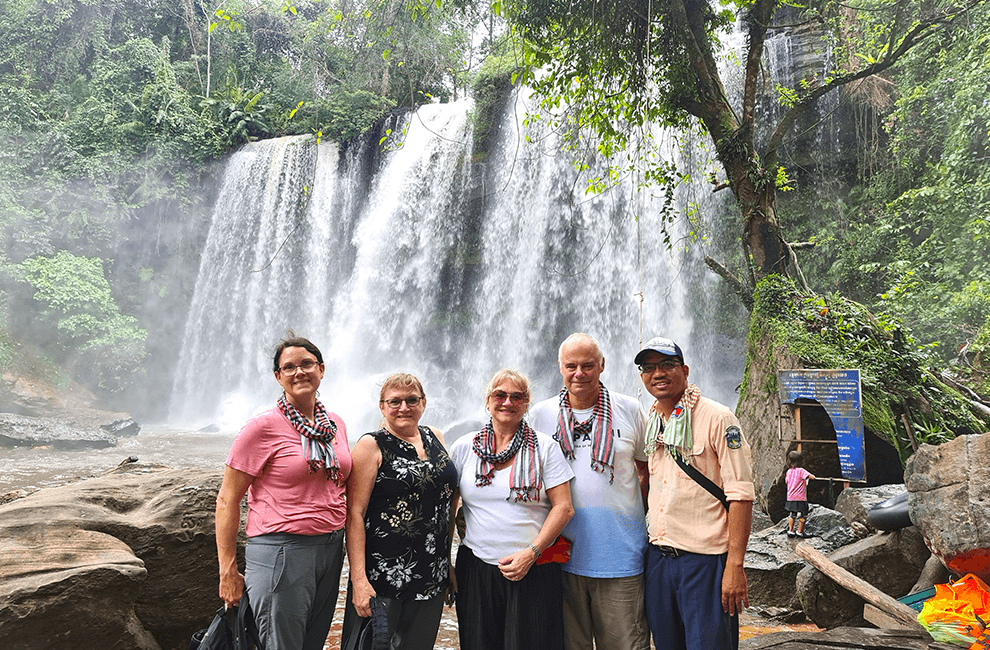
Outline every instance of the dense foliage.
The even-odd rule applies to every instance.
[[[912,450],[912,435],[918,443],[938,444],[961,434],[978,433],[985,429],[990,418],[974,408],[956,392],[937,379],[930,367],[930,362],[911,335],[895,320],[883,314],[873,314],[862,305],[836,294],[815,294],[798,290],[792,280],[772,274],[759,283],[755,294],[754,321],[758,327],[766,327],[773,344],[798,357],[807,368],[858,368],[861,372],[864,423],[867,429],[891,441],[905,460]]]
[[[463,76],[473,16],[459,9],[436,11],[429,22],[413,14],[403,0],[314,0],[301,2],[78,0],[3,0],[0,4],[0,256],[0,339],[37,341],[40,352],[90,385],[113,391],[126,388],[148,352],[160,363],[172,359],[195,278],[195,265],[209,215],[213,162],[250,140],[301,133],[342,141],[361,134],[397,107],[451,98],[469,83]],[[51,291],[51,273],[66,273],[63,281],[79,302],[70,305]],[[116,362],[88,363],[107,350],[115,350]],[[15,362],[7,345],[0,359],[5,369]],[[33,364],[49,372],[54,364]]]
[[[813,186],[814,180],[780,201],[780,215],[792,237],[816,242],[813,252],[800,255],[812,287],[837,291],[903,322],[922,341],[934,343],[941,358],[949,362],[975,337],[990,315],[990,151],[990,109],[985,100],[990,91],[990,10],[982,3],[968,13],[968,29],[948,32],[941,39],[921,44],[906,57],[898,71],[873,87],[843,98],[856,107],[859,119],[871,122],[858,143],[859,150],[871,151],[837,187]]]
[[[646,181],[671,185],[679,179],[652,135],[656,125],[679,127],[696,124],[712,142],[719,162],[720,183],[731,191],[742,217],[740,237],[746,252],[740,272],[751,293],[754,279],[769,273],[788,273],[793,258],[776,216],[776,186],[787,177],[779,173],[777,162],[782,144],[796,122],[815,102],[849,83],[888,70],[915,46],[964,23],[967,9],[979,0],[891,3],[884,0],[868,0],[853,7],[826,0],[793,5],[794,12],[784,12],[778,0],[740,0],[729,3],[689,0],[664,0],[644,4],[635,0],[599,0],[565,4],[556,0],[498,0],[498,5],[526,43],[527,81],[533,85],[547,110],[568,109],[556,121],[575,139],[591,131],[601,153],[625,152]],[[801,24],[818,33],[835,55],[822,58],[823,66],[795,80],[775,78],[764,65],[765,45],[778,19],[795,14]],[[743,73],[731,85],[719,64],[723,41],[738,19],[747,43],[735,53]],[[764,91],[776,88],[785,109],[782,113],[767,110]]]

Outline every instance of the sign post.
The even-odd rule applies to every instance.
[[[850,481],[862,481],[866,478],[864,432],[863,427],[860,371],[856,369],[830,370],[821,369],[777,371],[778,392],[782,403],[801,405],[796,401],[803,399],[816,401],[825,409],[835,429],[839,460],[843,478]]]

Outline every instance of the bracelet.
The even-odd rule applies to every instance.
[[[534,553],[538,560],[541,555],[541,553],[534,544],[530,543],[528,546]]]

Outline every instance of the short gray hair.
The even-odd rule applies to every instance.
[[[567,337],[560,345],[558,349],[558,365],[562,359],[562,354],[564,346],[570,342],[579,340],[580,339],[587,339],[594,346],[599,363],[603,360],[604,356],[602,352],[601,347],[597,340],[592,336],[586,333],[576,332]]]

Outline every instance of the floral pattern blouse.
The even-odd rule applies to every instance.
[[[414,446],[383,429],[369,434],[375,438],[382,455],[382,460],[370,497],[365,517],[366,539],[366,569],[369,581],[379,596],[407,600],[426,600],[441,594],[447,586],[449,577],[449,510],[458,478],[456,469],[443,446],[429,428],[420,425],[419,429],[427,459],[420,459]]]

